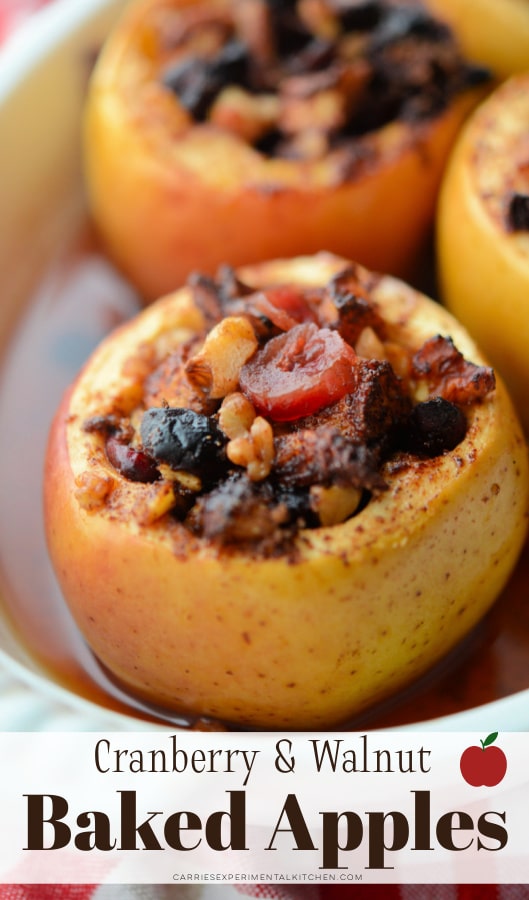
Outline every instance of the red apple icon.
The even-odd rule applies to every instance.
[[[486,786],[491,787],[499,784],[506,774],[507,766],[507,760],[504,752],[497,746],[492,746],[498,735],[498,731],[488,735],[485,740],[480,740],[481,746],[471,746],[464,750],[460,759],[460,767],[461,773],[466,782],[473,786]]]

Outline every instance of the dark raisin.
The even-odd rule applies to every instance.
[[[272,10],[272,16],[275,44],[278,55],[282,59],[295,55],[301,52],[313,38],[312,34],[308,31],[304,24],[294,11],[281,8]]]
[[[151,408],[145,412],[141,425],[141,437],[144,448],[155,460],[168,464],[171,468],[195,473],[206,479],[215,478],[225,463],[224,447],[226,442],[226,437],[212,418],[189,409],[169,407],[165,408]]]
[[[317,527],[320,523],[319,518],[312,508],[309,488],[305,489],[301,488],[297,490],[278,483],[275,487],[275,495],[277,502],[283,504],[288,509],[289,523],[297,523],[302,527],[310,528]]]
[[[381,19],[383,10],[383,4],[378,0],[350,0],[350,2],[342,2],[337,5],[336,13],[341,25],[345,31],[356,30],[369,30],[375,27]]]
[[[284,136],[280,130],[275,128],[271,128],[255,142],[255,149],[266,156],[274,156],[279,155],[279,149]]]
[[[490,69],[482,65],[471,63],[466,63],[461,74],[461,78],[462,86],[477,86],[488,83],[492,80],[492,73]]]
[[[162,84],[174,92],[178,97],[181,103],[198,122],[204,119],[210,106],[218,92],[220,85],[211,79],[207,61],[196,57],[192,57],[179,62],[167,68],[162,75]]]
[[[238,40],[232,40],[222,46],[219,52],[211,61],[209,65],[209,77],[223,86],[230,84],[243,84],[247,81],[249,60],[248,49],[245,44]]]
[[[406,449],[414,453],[431,457],[435,457],[455,448],[465,437],[467,426],[466,417],[460,408],[453,403],[440,397],[435,397],[415,406],[410,416],[405,441]]]
[[[162,75],[162,83],[177,95],[182,105],[199,121],[204,120],[212,103],[222,88],[228,84],[244,84],[247,78],[248,66],[248,51],[244,44],[234,39],[223,45],[215,57],[208,59],[201,57],[190,57],[166,68]]]
[[[507,212],[507,220],[509,228],[515,231],[522,231],[529,230],[529,194],[513,193],[510,199]]]
[[[154,461],[145,453],[130,446],[114,437],[109,437],[106,443],[106,452],[109,460],[114,467],[126,478],[132,481],[147,483],[154,482],[160,478],[160,474]]]

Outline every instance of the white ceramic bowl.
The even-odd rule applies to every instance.
[[[61,256],[83,227],[84,211],[80,154],[80,122],[83,94],[93,54],[126,0],[55,0],[14,37],[0,55],[0,348],[2,352],[0,390],[1,479],[8,487],[0,511],[0,570],[5,598],[10,596],[11,613],[0,605],[0,719],[4,730],[81,729],[137,730],[151,726],[140,707],[111,709],[104,699],[104,676],[100,676],[103,691],[95,697],[79,687],[74,678],[58,677],[53,666],[24,639],[14,611],[18,595],[29,608],[34,638],[48,629],[47,597],[56,597],[57,587],[46,557],[40,501],[41,469],[49,423],[60,396],[82,360],[111,324],[135,310],[135,295],[101,259],[88,253],[72,278],[70,265],[77,250],[69,251],[67,265]],[[466,711],[409,726],[426,730],[492,731],[529,729],[529,694],[529,689]],[[74,628],[64,611],[61,631],[71,640]],[[96,308],[87,312],[82,303],[88,294]],[[24,318],[23,332],[15,325],[22,311]],[[60,347],[53,345],[56,331],[60,330]],[[52,363],[45,355],[55,349]]]

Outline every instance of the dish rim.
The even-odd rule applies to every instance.
[[[0,117],[4,105],[33,71],[60,48],[65,41],[78,34],[98,16],[115,8],[116,12],[125,5],[126,0],[76,0],[75,5],[69,0],[54,0],[50,4],[36,11],[29,20],[9,37],[0,52]],[[108,721],[128,730],[179,728],[178,724],[149,722],[140,715],[109,709],[62,685],[16,658],[6,649],[0,646],[0,663],[16,678],[32,689],[73,710],[89,714],[86,727],[96,729]],[[511,731],[529,729],[529,720],[521,726],[513,724],[523,719],[523,709],[528,707],[529,688],[520,690],[510,695],[452,714],[380,730],[401,731],[466,731],[490,729]],[[17,637],[9,623],[5,623],[12,641],[17,643]]]

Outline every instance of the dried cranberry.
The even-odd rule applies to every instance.
[[[263,317],[269,321],[281,331],[286,331],[300,323],[308,321],[317,322],[317,317],[313,308],[306,299],[306,292],[292,286],[279,286],[256,292],[245,299],[240,309],[247,309],[249,314],[258,317]]]
[[[354,387],[356,380],[353,368],[358,360],[354,351],[337,333],[327,328],[318,328],[314,323],[305,322],[272,339],[242,367],[239,380],[241,389],[259,411],[277,421],[291,421],[310,414],[340,399]]]
[[[147,483],[154,482],[160,478],[160,474],[154,461],[145,453],[130,446],[120,441],[114,437],[109,437],[106,443],[106,452],[109,460],[114,467],[126,478],[132,481]]]

